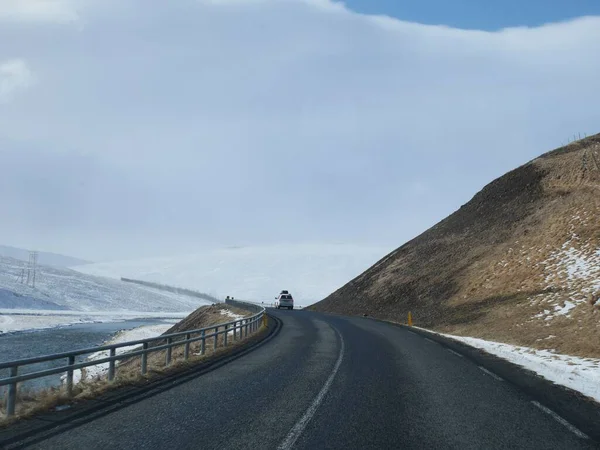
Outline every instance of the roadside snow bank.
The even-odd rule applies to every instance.
[[[577,391],[600,402],[600,359],[587,358],[558,354],[551,350],[539,350],[527,347],[522,347],[475,338],[435,333],[483,350],[489,353],[507,360],[513,363],[533,371],[544,378],[553,382]]]
[[[103,345],[115,344],[155,337],[159,336],[168,330],[177,320],[159,324],[142,326],[129,330],[124,330],[119,332],[111,339]],[[102,377],[108,373],[109,363],[104,363],[94,366],[85,367],[85,378],[88,380]],[[109,350],[93,353],[86,359],[90,360],[98,360],[109,356]],[[117,355],[133,350],[142,345],[133,345],[115,349]],[[82,370],[76,370],[73,375],[74,377],[74,383],[79,383],[82,378]]]

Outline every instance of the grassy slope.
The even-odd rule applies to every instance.
[[[412,312],[416,324],[441,331],[542,348],[554,348],[561,352],[589,356],[600,356],[600,349],[596,344],[600,337],[600,316],[585,300],[600,289],[600,148],[600,134],[549,153],[504,175],[487,186],[458,211],[384,258],[368,270],[310,309],[347,314],[367,314],[380,318],[404,322],[408,311]]]

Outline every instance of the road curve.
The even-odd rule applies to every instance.
[[[60,423],[60,413],[56,413],[57,426],[42,434],[27,436],[15,441],[19,427],[0,433],[0,448],[70,449],[347,449],[577,449],[598,448],[594,441],[511,384],[439,344],[399,327],[363,318],[348,318],[303,311],[271,311],[281,324],[278,334],[263,345],[217,369],[153,393],[140,401],[125,403],[89,419],[66,424]]]

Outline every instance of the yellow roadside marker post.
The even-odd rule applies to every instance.
[[[408,313],[408,326],[413,326],[412,315],[410,311]]]

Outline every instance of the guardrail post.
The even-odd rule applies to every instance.
[[[233,340],[236,341],[237,339],[237,322],[236,320],[233,324]]]
[[[201,352],[200,350],[201,355],[204,355],[205,353],[205,340],[206,342],[205,335],[205,330],[202,330],[201,333]]]
[[[73,390],[73,369],[69,369],[67,372],[66,382],[67,386],[67,394],[68,396],[72,396]],[[68,359],[68,365],[70,366],[74,365],[75,361],[75,356],[69,356]]]
[[[165,362],[165,366],[169,366],[171,362],[172,354],[172,347],[168,347],[166,350]],[[172,338],[167,338],[167,345],[171,345],[172,343]]]
[[[248,321],[246,318],[244,325],[244,337],[247,337],[248,335]]]
[[[214,338],[214,346],[213,350],[216,351],[218,343],[218,334],[219,326],[215,327]]]
[[[16,382],[15,382],[8,385],[7,401],[6,406],[7,416],[9,417],[15,414],[16,397],[17,391],[17,386]],[[18,374],[18,366],[14,366],[10,368],[10,372],[9,377],[16,377]]]
[[[191,338],[191,334],[189,333],[187,334],[186,335],[186,341],[184,349],[184,360],[188,360],[189,356],[190,343],[189,341]]]
[[[148,346],[148,342],[144,342],[143,345],[143,349],[144,353],[142,353],[141,358],[141,374],[144,375],[147,373],[147,358],[148,352],[147,354]]]
[[[225,328],[224,337],[224,347],[227,347],[228,345],[228,326],[227,324],[223,327]]]
[[[109,362],[108,379],[109,381],[113,381],[115,377],[115,361],[113,360]],[[116,349],[111,347],[110,352],[110,357],[114,357],[116,354]]]

